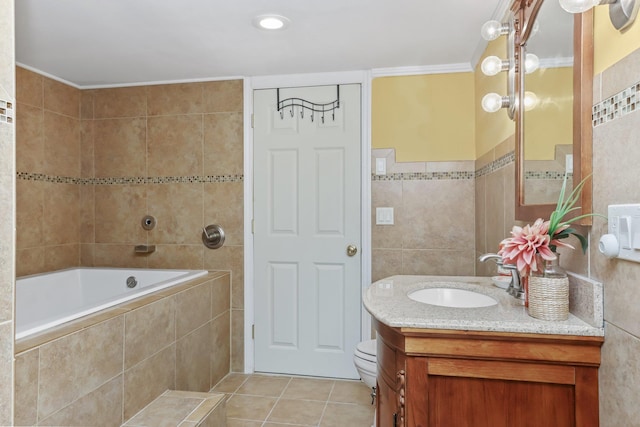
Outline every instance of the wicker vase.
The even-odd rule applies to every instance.
[[[528,314],[533,317],[544,320],[557,321],[567,320],[569,312],[569,284],[567,275],[564,269],[559,266],[559,254],[556,254],[556,259],[548,261],[543,259],[538,255],[536,261],[539,267],[537,271],[532,272],[528,280]]]

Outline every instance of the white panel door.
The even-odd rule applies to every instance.
[[[340,107],[333,113],[313,113],[298,107],[278,112],[276,89],[254,91],[254,229],[255,319],[255,371],[347,378],[358,378],[352,361],[353,351],[359,340],[361,317],[361,259],[360,255],[361,177],[360,154],[361,140],[360,85],[341,85],[339,89]],[[318,103],[326,103],[337,99],[336,86],[280,89],[280,99],[299,98]],[[358,252],[350,257],[347,253],[348,245],[357,246]]]

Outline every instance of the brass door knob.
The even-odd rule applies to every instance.
[[[346,252],[349,257],[353,257],[357,252],[358,250],[356,246],[354,245],[348,245],[346,251]]]

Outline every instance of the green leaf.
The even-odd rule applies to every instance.
[[[570,234],[574,235],[579,240],[582,248],[583,254],[585,254],[588,247],[588,241],[586,237],[576,232]]]

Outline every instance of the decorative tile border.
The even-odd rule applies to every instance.
[[[0,99],[0,123],[4,123],[13,124],[14,120],[14,107],[12,102]]]
[[[565,174],[564,172],[552,171],[525,171],[525,180],[564,180]],[[570,173],[568,175],[568,179],[571,179],[574,174]]]
[[[480,177],[496,171],[510,164],[515,162],[515,152],[511,151],[505,155],[491,162],[479,169],[475,171],[475,176]]]
[[[475,178],[475,173],[472,171],[453,171],[451,172],[442,172],[420,173],[413,172],[411,173],[395,173],[383,175],[378,175],[372,174],[371,177],[372,181],[396,181],[419,180],[469,180]]]
[[[640,108],[640,81],[616,94],[594,105],[592,109],[592,121],[593,127],[595,127],[624,116]]]
[[[212,175],[204,176],[179,176],[157,177],[120,177],[98,178],[80,178],[57,176],[52,176],[44,174],[17,172],[17,178],[22,180],[72,184],[89,185],[112,185],[135,184],[163,184],[186,183],[215,183],[238,182],[243,182],[244,178],[243,175],[222,175],[216,176]]]

